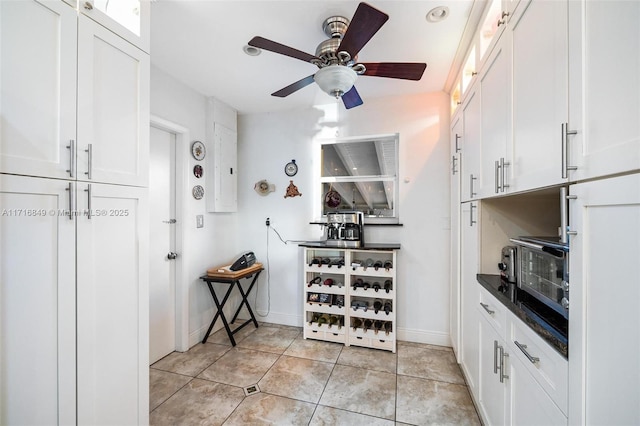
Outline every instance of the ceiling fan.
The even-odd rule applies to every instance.
[[[363,102],[354,85],[358,75],[414,80],[420,80],[426,68],[427,63],[395,62],[369,63],[357,63],[357,55],[360,51],[388,19],[388,15],[363,2],[358,5],[351,21],[344,17],[334,16],[327,18],[323,24],[323,30],[329,39],[319,43],[314,56],[291,47],[260,37],[255,37],[248,42],[250,46],[278,53],[316,65],[319,69],[316,73],[291,84],[273,93],[272,96],[285,97],[315,82],[319,85],[323,91],[342,100],[347,109],[361,105]]]

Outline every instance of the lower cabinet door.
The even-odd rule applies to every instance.
[[[148,234],[146,227],[148,216],[146,189],[113,185],[77,183],[78,210],[86,209],[92,213],[78,218],[77,231],[77,340],[78,424],[107,425],[148,424],[148,272],[147,268]]]
[[[523,426],[529,425],[534,426],[546,425],[544,426],[567,425],[567,418],[544,390],[536,381],[517,357],[509,356],[510,365],[509,372],[510,387],[509,410],[510,420],[508,424]]]
[[[480,342],[480,367],[479,372],[480,376],[479,383],[479,407],[483,418],[487,425],[501,425],[505,424],[505,408],[506,390],[509,383],[508,375],[507,364],[508,356],[503,356],[506,346],[497,333],[485,319],[479,316]]]
[[[5,175],[0,176],[0,425],[35,425],[76,424],[75,311],[75,218],[69,219],[68,212],[74,184],[61,180]]]

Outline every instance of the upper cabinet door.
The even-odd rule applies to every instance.
[[[109,29],[131,43],[148,53],[150,49],[150,5],[149,0],[119,0],[115,1],[105,0],[78,0],[78,8],[80,12]]]
[[[75,10],[61,1],[38,2],[34,1],[0,1],[0,172],[25,175],[60,178],[71,178],[72,164],[73,144],[76,138],[75,121],[76,95],[76,64],[77,16]]]
[[[149,55],[145,53],[98,24],[81,15],[79,19],[78,56],[78,164],[77,179],[138,186],[146,186],[148,179],[149,121],[149,76],[150,70]]]
[[[513,162],[512,169],[514,190],[519,191],[548,186],[564,182],[562,170],[563,159],[561,130],[568,119],[568,10],[568,1],[523,1],[518,6],[514,15],[509,22],[512,37],[513,137]]]
[[[570,2],[571,50],[571,113],[569,129],[578,132],[568,136],[570,164],[577,169],[569,174],[570,179],[575,181],[631,171],[640,169],[640,60],[640,1],[590,1]]]

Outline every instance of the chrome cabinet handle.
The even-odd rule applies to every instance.
[[[454,154],[452,157],[452,173],[454,176],[457,172],[456,166],[457,164],[457,158]]]
[[[497,356],[498,348],[498,343],[495,339],[494,342],[494,374],[497,374],[498,368],[498,360]]]
[[[70,175],[70,177],[74,177],[76,166],[76,149],[75,140],[71,139],[69,145],[65,148],[69,149],[70,153],[70,169],[66,170]]]
[[[530,362],[534,364],[540,361],[540,357],[535,357],[529,354],[527,350],[527,345],[522,344],[517,341],[514,340],[515,345],[520,349]]]
[[[498,346],[498,349],[500,353],[499,358],[500,379],[500,383],[504,383],[504,379],[508,379],[509,377],[508,375],[504,374],[505,363],[504,361],[505,357],[506,357],[510,356],[508,354],[504,352],[504,348],[502,346]]]
[[[69,204],[68,202],[69,208],[69,219],[72,220],[74,219],[74,200],[75,196],[74,191],[74,186],[72,182],[68,183],[68,188],[65,190],[69,192]]]
[[[85,175],[87,175],[88,179],[92,179],[92,144],[88,144],[86,149],[85,152],[86,152],[88,157],[87,164],[87,172],[85,172]]]
[[[500,164],[498,160],[496,160],[494,165],[495,179],[495,192],[496,194],[500,192],[501,188],[499,180],[499,176],[500,174],[499,172],[500,168]]]
[[[473,197],[478,194],[474,192],[473,188],[474,184],[474,180],[477,180],[477,178],[472,175],[474,174],[470,174],[470,198],[474,198]]]
[[[458,142],[461,137],[461,136],[456,133],[455,136],[455,151],[457,154],[460,150],[461,152],[461,148],[459,148]]]
[[[83,190],[88,193],[87,194],[88,198],[87,199],[87,206],[88,210],[87,215],[87,219],[91,219],[92,217],[91,206],[92,208],[92,191],[91,193],[92,185],[88,183],[87,189]]]
[[[568,178],[568,170],[577,170],[577,166],[568,166],[568,156],[569,155],[568,148],[568,135],[575,135],[578,133],[577,130],[568,130],[568,123],[561,123],[561,156],[562,173],[561,177],[564,179]]]
[[[470,224],[471,228],[475,223],[476,225],[477,221],[474,221],[473,216],[473,210],[477,208],[478,207],[470,203]]]
[[[84,4],[84,8],[87,10],[92,10],[93,8],[93,4],[91,2],[87,1],[85,1]]]
[[[492,315],[496,312],[494,311],[489,309],[489,305],[484,303],[480,302],[480,304],[485,310],[488,314]]]
[[[500,160],[501,180],[501,192],[505,192],[506,188],[510,187],[509,186],[506,182],[506,166],[510,166],[510,162],[506,162],[503,156],[502,158],[501,156]]]

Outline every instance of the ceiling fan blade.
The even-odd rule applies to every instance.
[[[283,88],[273,93],[272,92],[272,96],[281,97],[285,97],[307,86],[314,82],[314,75],[309,75],[311,76],[306,77]]]
[[[251,46],[270,51],[284,55],[307,62],[309,62],[313,59],[317,59],[317,57],[313,55],[304,52],[282,44],[266,39],[262,37],[257,36],[253,38],[247,43]]]
[[[361,63],[365,66],[366,70],[363,75],[412,80],[420,80],[422,77],[427,65],[426,63],[406,63],[386,62],[384,63]]]
[[[363,104],[363,102],[354,85],[351,89],[342,96],[342,100],[347,110]]]
[[[388,15],[380,11],[365,3],[360,3],[357,8],[337,51],[347,51],[353,59],[358,53],[389,18]]]

